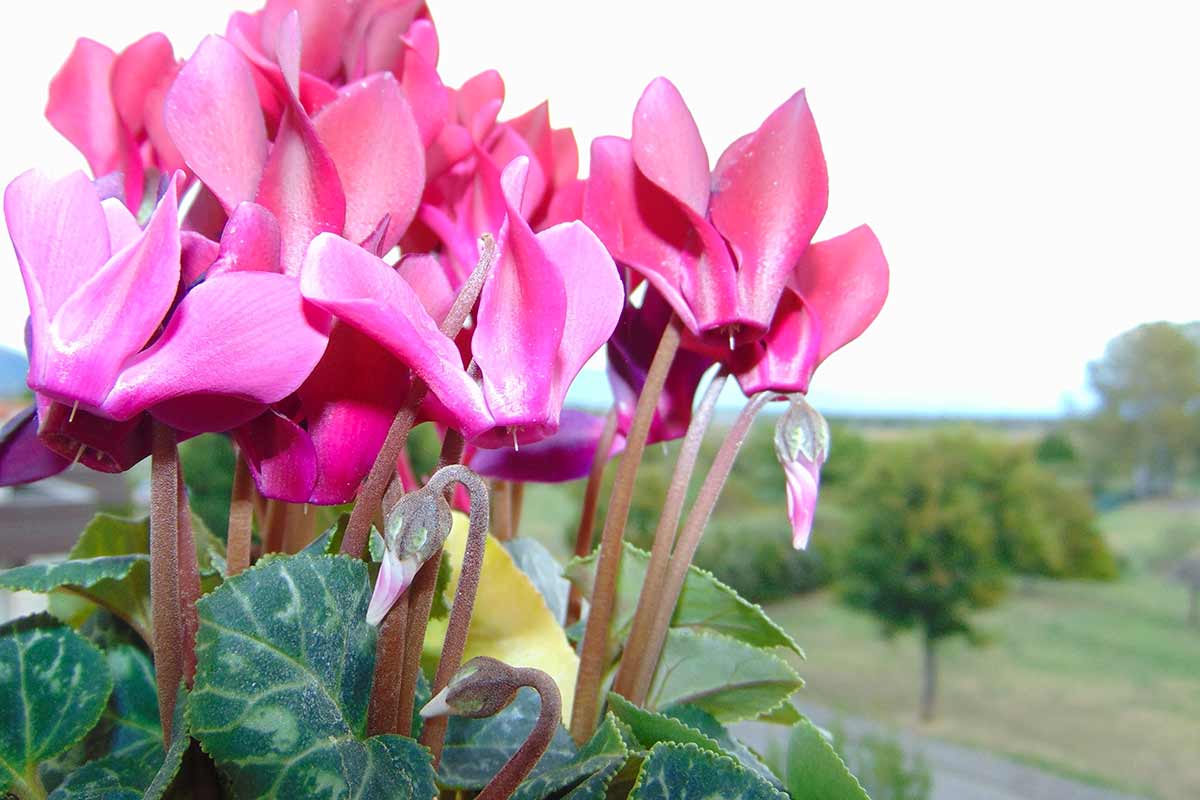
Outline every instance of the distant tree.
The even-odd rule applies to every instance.
[[[929,720],[934,716],[937,687],[936,650],[938,642],[949,636],[964,635],[972,642],[978,639],[969,619],[972,612],[995,605],[1004,594],[1004,567],[997,555],[997,525],[986,495],[974,478],[978,466],[970,439],[937,437],[881,447],[857,484],[859,517],[845,564],[844,600],[877,616],[887,636],[906,629],[918,629],[923,639],[923,677],[919,704],[922,719]]]
[[[1157,322],[1139,326],[1116,337],[1107,346],[1103,357],[1089,365],[1088,378],[1100,401],[1084,428],[1092,441],[1093,455],[1103,463],[1132,470],[1135,493],[1141,496],[1170,493],[1184,465],[1200,446],[1200,338],[1193,327]]]
[[[1074,464],[1078,458],[1078,454],[1069,436],[1061,430],[1053,430],[1044,435],[1039,442],[1035,451],[1035,457],[1038,462],[1047,465],[1059,466]]]
[[[1189,607],[1187,621],[1190,626],[1200,629],[1200,551],[1181,560],[1172,571],[1172,575],[1187,587],[1189,594]]]

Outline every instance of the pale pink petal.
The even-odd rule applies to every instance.
[[[504,123],[497,125],[490,136],[484,150],[496,165],[510,164],[515,158],[524,158],[528,165],[522,198],[519,207],[521,215],[527,220],[532,219],[541,207],[549,189],[547,174],[528,142]]]
[[[438,325],[425,311],[418,296],[397,272],[379,259],[345,239],[327,234],[318,237],[310,246],[301,275],[301,288],[305,298],[368,335],[413,369],[461,422],[464,434],[474,436],[491,421],[478,386],[467,374],[455,344],[438,330]]]
[[[435,61],[426,60],[416,49],[410,49],[405,52],[401,82],[420,133],[423,146],[427,148],[434,142],[445,125],[450,105],[450,94],[436,71]]]
[[[411,583],[421,565],[411,558],[399,559],[394,553],[391,548],[387,546],[368,608],[366,618],[369,625],[376,626],[382,622],[387,613]]]
[[[242,202],[254,199],[267,158],[266,130],[251,69],[235,47],[221,37],[209,36],[202,41],[195,53],[183,66],[167,95],[164,110],[166,129],[190,168],[218,197],[228,213]]]
[[[708,208],[710,181],[708,156],[695,121],[675,86],[665,78],[656,79],[646,88],[635,109],[631,141],[634,158],[641,173],[649,180],[701,217],[705,216]]]
[[[115,197],[103,200],[101,204],[103,209],[109,233],[110,247],[112,253],[121,250],[140,236],[142,231],[134,216],[121,200]]]
[[[236,429],[234,435],[240,452],[244,455],[258,491],[266,498],[298,503],[308,502],[317,479],[317,462],[315,449],[308,434],[291,420],[269,408],[266,412]]]
[[[397,243],[415,215],[425,184],[425,155],[419,131],[408,103],[398,83],[390,73],[380,73],[357,83],[343,92],[339,98],[325,107],[314,121],[317,133],[333,161],[342,184],[347,189],[345,237],[357,242],[368,236],[384,215],[391,214],[390,228],[383,240],[385,252]]]
[[[481,141],[484,133],[494,124],[505,95],[504,82],[496,70],[488,70],[469,79],[454,93],[454,107],[457,120],[471,131],[476,141]]]
[[[751,137],[744,137],[722,155],[713,174],[711,212],[713,222],[732,247],[738,263],[739,304],[748,319],[765,329],[788,277],[824,217],[828,199],[827,171],[816,127],[803,90],[775,110]]]
[[[262,49],[265,53],[274,53],[288,16],[296,12],[299,18],[302,61],[296,65],[305,71],[326,80],[333,78],[341,66],[343,41],[356,5],[351,2],[322,0],[269,0],[261,13]]]
[[[30,386],[54,397],[81,402],[84,406],[99,407],[112,387],[125,361],[142,349],[158,329],[175,298],[180,280],[180,244],[175,191],[173,185],[160,201],[144,232],[112,257],[64,301],[51,320],[40,374],[30,374]]]
[[[835,238],[811,245],[805,252],[794,272],[791,284],[820,322],[821,339],[817,359],[818,363],[865,331],[880,311],[888,293],[889,269],[880,244],[869,226],[863,225]]]
[[[793,527],[793,546],[799,550],[807,545],[816,506],[820,471],[828,456],[830,439],[828,425],[820,413],[808,403],[803,393],[790,394],[788,409],[780,416],[775,428],[774,445],[776,456],[784,470],[787,489],[788,515]]]
[[[787,512],[793,530],[792,541],[793,547],[798,550],[806,548],[810,535],[818,497],[819,467],[795,462],[784,465],[787,493]]]
[[[223,395],[252,403],[272,404],[295,391],[308,376],[326,348],[328,318],[303,302],[296,279],[274,273],[237,271],[208,279],[190,291],[174,311],[166,328],[153,345],[128,363],[104,406],[104,411],[117,419],[125,419],[142,410],[175,398],[198,394]]]

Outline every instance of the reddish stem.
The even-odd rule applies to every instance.
[[[176,697],[183,674],[183,625],[180,613],[180,596],[178,576],[178,524],[179,520],[178,499],[179,466],[175,432],[156,420],[153,424],[151,465],[150,546],[151,607],[153,634],[153,652],[158,703],[164,748],[169,745]]]
[[[616,582],[622,550],[622,540],[631,502],[636,477],[658,401],[681,338],[680,320],[673,314],[665,329],[646,377],[611,491],[601,542],[589,614],[582,643],[571,725],[572,736],[580,745],[588,739],[598,717],[600,687],[608,665],[609,629],[615,602]]]
[[[534,687],[540,698],[540,708],[538,717],[532,730],[520,747],[477,796],[475,800],[503,800],[510,797],[538,762],[550,744],[561,720],[561,698],[557,685],[549,675],[540,670],[529,668],[518,668],[513,670],[515,680],[520,685]]]
[[[580,558],[585,557],[591,553],[592,547],[595,515],[604,472],[609,460],[617,425],[617,415],[615,408],[608,413],[593,459],[587,482],[576,535],[574,555]],[[576,585],[572,583],[570,590],[566,620],[568,627],[580,618],[582,599],[582,595]]]
[[[643,641],[644,654],[630,700],[644,705],[665,640],[668,628],[694,556],[704,531],[742,445],[756,416],[765,404],[776,396],[770,392],[762,392],[750,398],[726,435],[683,526],[670,561],[666,577],[656,595],[653,623]]]
[[[249,566],[250,560],[254,489],[253,480],[244,457],[239,453],[236,461],[232,487],[228,527],[226,554],[227,574],[231,577],[240,573]]]
[[[629,698],[633,691],[644,655],[645,641],[660,599],[659,591],[666,574],[691,479],[705,434],[710,424],[718,398],[727,381],[728,374],[723,368],[713,376],[699,405],[694,412],[678,455],[671,481],[656,530],[644,580],[632,624],[614,684],[614,691]]]
[[[370,696],[367,731],[369,736],[391,733],[409,735],[410,730],[400,728],[401,681],[396,679],[397,666],[402,665],[409,612],[409,598],[406,592],[389,610],[380,627],[377,641],[375,679]]]
[[[493,536],[499,541],[508,541],[513,537],[512,522],[512,506],[511,483],[507,481],[497,480],[492,483],[493,511],[492,516]]]
[[[177,532],[179,597],[182,632],[182,663],[183,675],[186,685],[190,688],[194,678],[196,666],[195,643],[199,623],[196,603],[201,597],[201,588],[197,556],[187,491],[180,466],[177,497],[178,519]]]

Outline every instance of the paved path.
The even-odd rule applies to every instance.
[[[923,755],[931,770],[934,784],[932,800],[1143,800],[1136,796],[1082,783],[982,751],[933,739],[905,730],[894,731],[872,721],[839,714],[828,709],[805,704],[800,710],[816,724],[827,727],[837,723],[853,739],[872,733],[887,733],[897,737],[906,751]],[[758,723],[742,723],[734,727],[738,736],[759,752],[767,750],[770,739],[784,735],[782,727]]]

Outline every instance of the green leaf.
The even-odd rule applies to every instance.
[[[112,690],[112,680],[100,651],[72,630],[43,614],[22,619],[0,628],[0,697],[5,699],[0,706],[0,791],[9,788],[22,797],[29,791],[28,786],[37,784],[36,769],[39,763],[61,753],[83,738],[99,719]]]
[[[561,625],[565,619],[570,587],[570,582],[563,578],[563,568],[546,547],[536,540],[528,538],[516,538],[503,544],[516,565],[530,580],[541,595],[555,620]]]
[[[683,744],[664,742],[653,746],[628,800],[683,800],[687,798],[722,798],[726,800],[787,800],[787,796],[727,756],[705,750],[694,744]]]
[[[703,749],[719,753],[721,749],[716,740],[677,719],[638,707],[619,695],[611,692],[608,696],[609,710],[620,720],[626,723],[642,747],[647,750],[660,742],[692,743]]]
[[[449,721],[442,758],[438,772],[438,782],[445,789],[478,790],[485,786],[530,734],[538,716],[541,703],[534,689],[524,686],[510,705],[495,716],[479,719],[452,716]],[[531,773],[532,777],[570,762],[577,754],[576,747],[565,729],[560,725],[547,750]]]
[[[751,719],[780,705],[803,685],[803,681],[786,661],[771,653],[726,636],[696,632],[686,629],[670,629],[662,656],[651,686],[646,705],[652,708],[666,708],[676,705],[691,704],[726,722]]]
[[[334,522],[315,539],[302,549],[301,554],[319,555],[323,554],[330,555],[336,554],[340,549],[342,539],[349,520],[349,514],[344,513],[337,516]]]
[[[714,740],[725,754],[734,757],[743,766],[782,790],[783,785],[756,753],[731,734],[724,726],[708,713],[696,707],[684,705],[667,709],[665,714],[695,729]],[[786,707],[795,709],[789,702]]]
[[[759,716],[756,721],[787,726],[792,726],[802,720],[802,716],[795,706],[790,703],[784,703],[771,710]]]
[[[376,632],[365,620],[370,591],[366,563],[349,557],[303,554],[290,557],[268,557],[199,600],[198,667],[187,711],[193,734],[231,783],[236,794],[243,797],[345,797],[352,791],[363,797],[428,798],[437,793],[429,753],[410,739],[393,735],[363,739],[373,668]]]
[[[802,719],[792,728],[787,745],[786,782],[788,791],[794,800],[869,800],[868,795],[820,731],[808,720]]]
[[[701,628],[719,632],[756,647],[785,647],[803,657],[803,652],[797,643],[758,606],[746,600],[710,573],[691,565],[671,625],[680,628]],[[618,577],[616,607],[613,614],[612,639],[615,644],[627,638],[647,569],[649,554],[626,542]],[[565,576],[578,586],[585,596],[591,596],[597,553],[585,557],[572,559],[565,567]]]
[[[581,747],[573,759],[567,763],[552,769],[544,769],[532,775],[520,784],[512,796],[512,800],[537,800],[559,794],[571,787],[584,790],[578,797],[593,797],[598,789],[602,792],[626,760],[629,754],[621,735],[612,716],[608,714],[590,740]]]

